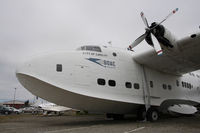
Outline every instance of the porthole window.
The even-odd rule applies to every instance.
[[[182,80],[182,87],[184,87],[184,82]]]
[[[150,81],[150,87],[153,88],[153,81]]]
[[[128,82],[125,83],[126,88],[132,88],[132,83]]]
[[[113,56],[117,57],[116,56],[118,55],[114,52],[113,51]]]
[[[134,83],[134,87],[135,89],[139,89],[140,87],[138,83]]]
[[[192,33],[191,38],[194,38],[198,35],[194,34],[193,34]]]
[[[189,83],[186,83],[186,87],[189,88]]]
[[[97,78],[97,83],[100,85],[105,85],[106,84],[105,79],[103,79],[99,78],[98,80]]]
[[[192,86],[189,82],[189,89],[193,88],[192,87]]]
[[[62,64],[57,64],[56,67],[56,71],[58,72],[62,72]]]
[[[116,86],[116,82],[113,80],[109,80],[108,82],[109,86],[113,86],[112,87]]]
[[[183,82],[184,87],[186,88],[187,87],[186,82]]]
[[[165,89],[167,89],[167,85],[165,84],[163,84],[163,89],[167,90]]]
[[[168,90],[171,90],[172,88],[172,86],[170,85],[168,85]]]

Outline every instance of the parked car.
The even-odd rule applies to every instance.
[[[11,111],[12,109],[12,113],[18,114],[22,113],[22,111],[13,107],[8,107]]]
[[[6,114],[7,115],[12,113],[12,110],[10,108],[0,105],[0,113],[2,114]]]

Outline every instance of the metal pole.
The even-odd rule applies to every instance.
[[[16,94],[16,88],[13,89],[15,89],[14,94],[13,106],[14,108]]]

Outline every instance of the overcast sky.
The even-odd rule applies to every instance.
[[[112,46],[124,48],[126,47],[139,36],[144,33],[144,25],[140,17],[140,12],[143,11],[150,23],[154,21],[161,21],[169,12],[178,7],[179,9],[178,13],[173,16],[163,24],[177,37],[181,38],[191,33],[199,31],[200,19],[199,15],[200,11],[199,4],[200,6],[200,0],[119,0],[0,0],[0,99],[13,99],[15,86],[17,88],[16,99],[32,99],[33,97],[27,90],[20,85],[15,76],[15,70],[18,65],[25,60],[27,60],[32,56],[45,52],[64,51],[72,50],[80,46],[86,44],[106,44],[107,41],[112,41]]]

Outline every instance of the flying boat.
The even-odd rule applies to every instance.
[[[200,33],[191,34],[178,40],[162,23],[178,11],[178,7],[160,22],[153,22],[150,26],[143,12],[140,14],[145,26],[145,33],[138,38],[129,46],[125,49],[121,49],[107,46],[89,45],[82,46],[73,51],[57,52],[42,55],[32,58],[19,67],[16,71],[16,75],[20,83],[29,91],[33,94],[53,103],[79,110],[86,110],[90,112],[99,112],[107,114],[107,117],[120,118],[127,114],[132,114],[136,113],[140,119],[146,119],[150,121],[156,121],[159,117],[159,113],[166,113],[170,111],[183,114],[194,114],[197,110],[196,106],[200,104],[200,74],[195,71],[200,69]],[[140,45],[144,39],[147,45],[151,46],[150,49],[139,51],[134,50],[137,45]]]

